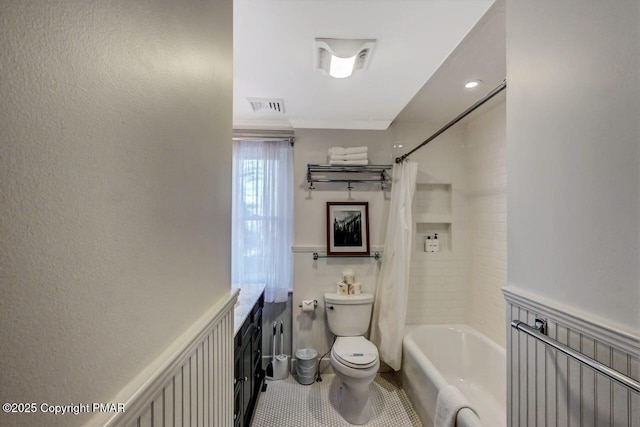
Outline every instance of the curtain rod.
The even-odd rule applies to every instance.
[[[271,141],[271,142],[288,141],[293,147],[295,140],[294,131],[279,130],[281,131],[257,130],[234,129],[232,141]]]
[[[505,89],[507,84],[505,79],[502,83],[485,96],[448,123],[423,142],[412,150],[395,159],[395,163],[400,163],[406,159],[410,155],[436,138],[447,130],[483,104],[503,90]]]

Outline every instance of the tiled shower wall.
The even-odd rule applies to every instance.
[[[466,128],[467,176],[468,187],[467,196],[469,215],[469,276],[468,323],[499,344],[505,347],[504,318],[505,302],[500,289],[507,285],[507,216],[506,193],[507,189],[506,164],[506,112],[504,94],[498,95],[500,104],[490,109],[468,124]]]
[[[462,126],[451,129],[427,146],[413,154],[411,160],[418,162],[417,190],[414,200],[413,212],[414,218],[414,241],[410,272],[410,281],[406,324],[417,324],[465,323],[467,318],[468,272],[467,204],[464,189],[466,185],[465,170],[464,134]],[[449,247],[442,247],[443,251],[435,253],[427,253],[423,252],[424,236],[416,222],[425,214],[441,216],[444,222],[451,223]],[[410,142],[423,139],[434,131],[432,129],[407,128],[396,130],[396,139],[410,147]],[[430,184],[448,184],[448,202],[444,202],[443,188],[429,187]],[[427,224],[430,228],[434,224]],[[401,134],[404,139],[397,136]]]
[[[506,283],[506,179],[505,96],[499,95],[472,116],[411,156],[419,165],[418,184],[414,202],[414,219],[425,212],[441,215],[450,222],[450,247],[439,253],[425,253],[421,249],[424,240],[417,228],[412,258],[407,324],[468,323],[501,345],[505,346],[504,319],[505,303],[500,290]],[[450,184],[449,208],[440,196],[441,191],[423,191],[428,184]]]

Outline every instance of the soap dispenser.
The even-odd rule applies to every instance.
[[[439,252],[440,250],[440,246],[437,233],[435,233],[434,238],[431,244],[432,246],[432,252]]]
[[[427,235],[424,242],[424,252],[432,252],[432,249],[431,236]]]

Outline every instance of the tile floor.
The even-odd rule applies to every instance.
[[[340,381],[334,374],[322,374],[323,381],[308,385],[302,385],[298,383],[294,376],[290,375],[287,379],[279,381],[267,381],[268,386],[267,391],[261,394],[256,408],[251,427],[347,427],[352,425],[342,418],[337,409],[337,394]],[[370,422],[366,426],[393,427],[413,427],[422,426],[405,393],[399,385],[393,373],[378,375],[370,387],[370,396],[373,414]]]

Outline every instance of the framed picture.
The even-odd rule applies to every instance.
[[[368,202],[327,202],[327,255],[332,256],[358,256],[370,254],[368,213]]]

